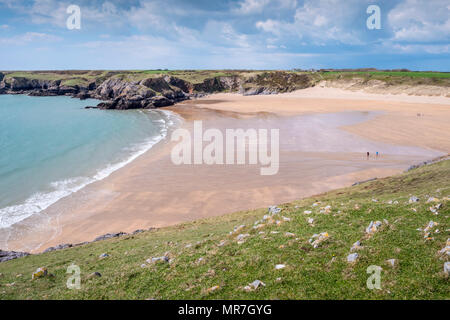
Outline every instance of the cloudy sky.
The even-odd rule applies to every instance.
[[[127,0],[33,0],[0,0],[0,70],[85,69],[229,69],[354,68],[358,67],[397,68],[450,71],[450,0]],[[68,30],[66,23],[68,17],[67,8],[72,4],[81,7],[81,30]],[[379,5],[381,12],[381,29],[369,30],[366,25],[368,5]]]

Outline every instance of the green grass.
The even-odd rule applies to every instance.
[[[344,71],[346,72],[338,71],[331,71],[329,72],[319,72],[311,74],[317,81],[324,80],[335,80],[344,79],[348,80],[355,79],[363,79],[364,81],[377,80],[381,81],[389,85],[428,85],[443,86],[447,87],[450,86],[450,73],[436,72],[417,72],[395,71]]]
[[[450,161],[442,161],[410,172],[282,205],[282,212],[274,219],[291,218],[280,225],[270,224],[256,231],[251,227],[267,213],[267,209],[241,212],[147,232],[60,251],[26,257],[0,264],[0,299],[263,299],[449,299],[449,278],[443,274],[444,257],[437,255],[449,236],[449,203],[447,198],[450,193]],[[68,290],[66,269],[72,262],[81,267],[81,290]],[[382,266],[381,290],[369,290],[366,286],[368,275],[365,270],[371,265]],[[353,242],[362,240],[363,249],[359,251],[360,259],[354,264],[347,264],[346,259]],[[433,240],[426,241],[418,228],[422,228],[431,220],[438,222],[439,233],[433,233]],[[327,231],[330,239],[314,250],[308,241],[312,234]],[[371,237],[364,235],[370,221],[387,219],[389,223]],[[171,263],[147,264],[146,268],[140,268],[146,259],[167,253],[173,259]],[[228,234],[235,227],[243,224],[247,226],[238,232],[251,234],[243,244],[238,244],[235,235]],[[53,276],[31,281],[31,274],[36,268],[45,266]],[[435,216],[429,209],[428,196],[438,197],[443,206]],[[267,286],[251,292],[244,291],[243,287],[257,279],[263,281]],[[391,258],[399,259],[399,266],[393,269],[384,262]],[[411,195],[420,196],[421,202],[409,204],[408,200]],[[319,207],[331,205],[331,213],[319,213]],[[102,274],[101,278],[88,279],[88,275],[96,271]],[[286,269],[274,270],[275,264],[286,264]],[[310,217],[315,218],[315,226],[310,226],[306,220]],[[213,292],[206,291],[217,284],[220,288]],[[109,258],[99,259],[101,253],[109,253]],[[285,237],[285,232],[295,233],[295,237]],[[316,200],[322,203],[317,207],[311,207]],[[304,210],[313,210],[311,215],[304,214]],[[388,204],[389,200],[398,201],[398,204]],[[223,240],[228,242],[223,246],[217,246]]]
[[[357,75],[364,75],[377,76],[400,77],[425,78],[450,78],[450,73],[436,72],[417,72],[409,71],[411,72],[403,71],[359,71],[353,72],[351,71],[344,74]],[[343,74],[344,72],[334,71],[325,73],[332,74]]]

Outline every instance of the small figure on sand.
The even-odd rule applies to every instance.
[[[368,151],[367,154],[367,160],[369,160],[370,153]]]
[[[378,150],[376,153],[376,158],[378,158],[379,154]]]

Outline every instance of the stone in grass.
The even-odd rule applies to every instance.
[[[310,210],[306,210],[305,209],[304,214],[310,214],[313,212]]]
[[[450,262],[445,262],[444,265],[444,273],[448,275],[450,272]]]
[[[427,225],[423,230],[424,234],[424,238],[429,238],[429,233],[430,233],[432,228],[438,225],[438,223],[433,221],[430,221]]]
[[[283,210],[282,209],[277,207],[278,206],[270,206],[268,209],[269,214],[274,215],[279,213]]]
[[[245,225],[241,225],[236,227],[235,227],[232,232],[229,233],[231,234],[236,233],[242,229],[245,228]]]
[[[147,259],[146,262],[148,263],[152,263],[163,262],[167,263],[169,262],[169,258],[166,256],[163,256],[159,257],[154,257],[150,259]]]
[[[237,241],[242,241],[246,238],[250,236],[250,234],[239,234],[236,238]]]
[[[377,222],[371,221],[369,225],[366,229],[366,233],[368,234],[372,234],[378,231],[378,230],[381,226],[382,225],[381,221],[375,221]]]
[[[259,280],[256,280],[254,281],[248,285],[244,287],[244,290],[248,292],[249,291],[256,290],[260,287],[263,286],[263,287],[267,286],[263,282]]]
[[[102,277],[101,273],[97,272],[95,272],[91,273],[90,275],[88,275],[87,279],[99,278]]]
[[[329,237],[329,236],[328,232],[323,232],[319,234],[315,234],[309,239],[309,243],[315,248],[317,248],[322,242],[326,241]]]
[[[445,255],[445,253],[448,257],[450,254],[450,237],[448,240],[447,238],[446,246],[442,249],[439,251],[439,253]]]
[[[102,259],[110,256],[108,255],[110,254],[104,253],[100,255],[99,258]]]
[[[220,287],[220,286],[217,285],[212,287],[208,289],[207,288],[207,293],[211,293],[221,288]]]
[[[420,199],[418,197],[414,196],[413,196],[409,198],[409,203],[419,202]]]
[[[226,240],[221,240],[219,244],[216,246],[220,247],[224,246],[227,242]]]
[[[285,236],[290,237],[294,237],[295,235],[295,234],[290,232],[286,232],[285,235]]]
[[[313,218],[309,218],[308,221],[308,223],[312,225],[314,223],[314,219]]]
[[[39,267],[32,275],[32,280],[36,280],[35,279],[44,277],[48,275],[48,269],[44,267]]]
[[[347,262],[352,263],[357,261],[355,260],[357,260],[359,256],[358,253],[351,253],[353,254],[349,254],[347,257]]]
[[[390,259],[386,260],[386,262],[389,266],[394,267],[398,266],[398,260],[396,259]]]
[[[426,202],[428,203],[433,202],[437,202],[440,200],[437,198],[433,197],[429,197]]]
[[[350,252],[351,252],[362,249],[361,243],[359,240],[355,242],[352,246],[350,250]]]
[[[283,264],[277,264],[275,267],[276,270],[284,269],[286,266]]]

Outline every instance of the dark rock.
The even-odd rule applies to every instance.
[[[133,235],[138,234],[146,231],[142,229],[137,229],[139,230],[136,230],[132,233]]]
[[[43,251],[45,252],[42,253],[45,253],[53,251],[61,250],[73,247],[73,245],[71,244],[61,244],[59,245],[58,245],[54,247],[50,247]]]
[[[24,252],[6,251],[0,250],[0,263],[3,262],[19,258],[30,255],[29,253]]]
[[[91,97],[89,93],[85,91],[83,91],[74,96],[75,98],[79,98],[81,100],[85,100],[90,98]]]
[[[377,180],[377,178],[370,178],[372,179],[368,179],[366,180],[353,183],[352,186],[356,186],[364,183]]]
[[[140,84],[146,87],[151,89],[156,92],[170,91],[172,89],[167,81],[163,78],[149,78],[141,81]]]
[[[115,233],[111,234],[109,233],[98,237],[92,242],[95,242],[105,240],[122,236],[127,234],[128,233],[120,232],[119,233]]]
[[[152,104],[153,106],[159,108],[157,107],[162,107],[169,106],[174,104],[174,101],[162,96],[157,96],[152,99]]]

